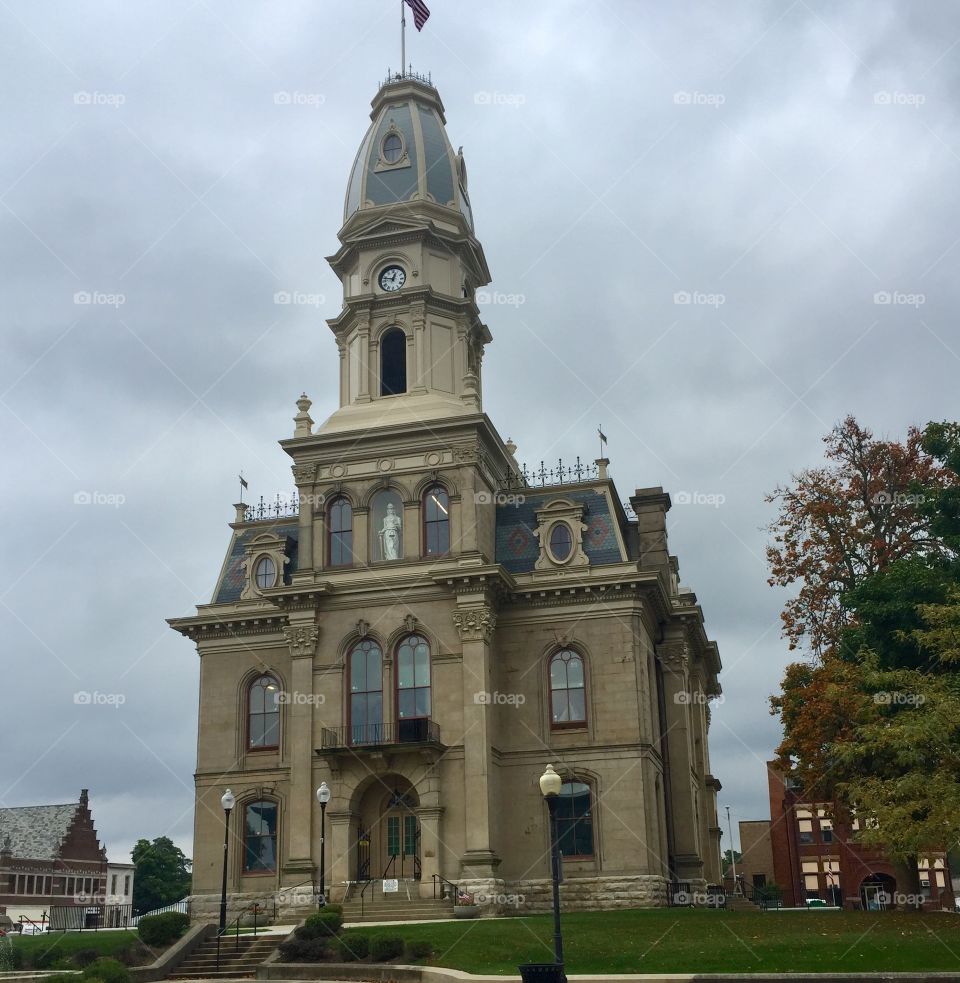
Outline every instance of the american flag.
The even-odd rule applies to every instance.
[[[412,10],[416,29],[420,32],[431,13],[423,0],[405,0]]]

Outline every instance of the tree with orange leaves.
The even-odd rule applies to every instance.
[[[779,517],[768,527],[774,538],[767,550],[771,585],[790,587],[799,583],[798,594],[787,601],[782,612],[783,632],[793,650],[804,645],[819,660],[839,642],[843,630],[851,624],[851,613],[844,600],[846,595],[893,562],[911,556],[940,553],[943,543],[931,533],[930,519],[919,506],[924,490],[949,484],[957,477],[923,448],[923,432],[912,426],[904,442],[877,439],[850,415],[825,437],[827,465],[801,471],[789,485],[778,487],[766,500],[779,504]]]

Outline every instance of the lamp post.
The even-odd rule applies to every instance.
[[[230,814],[236,803],[236,799],[231,790],[227,789],[221,798],[221,804],[224,810],[225,817],[221,900],[219,918],[219,931],[221,935],[225,932],[226,926],[227,898],[227,877],[229,824]]]
[[[317,799],[320,805],[321,815],[320,858],[320,888],[317,903],[319,908],[326,904],[325,891],[325,809],[331,797],[331,791],[326,782],[322,782],[316,793]]]
[[[733,881],[734,885],[734,895],[742,894],[737,877],[736,863],[734,845],[732,831],[732,824],[730,812],[730,807],[726,805],[726,810],[728,822],[728,829],[730,836],[731,847],[730,848],[730,855]]]
[[[554,946],[555,962],[560,967],[561,979],[563,975],[563,951],[560,921],[560,903],[559,892],[560,870],[560,857],[557,833],[556,812],[559,795],[563,784],[561,776],[556,773],[552,765],[548,764],[539,781],[540,788],[549,809],[549,823],[554,924]]]

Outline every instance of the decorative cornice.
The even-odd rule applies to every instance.
[[[315,625],[289,625],[284,627],[283,631],[289,646],[292,657],[314,656],[319,635],[319,628]]]

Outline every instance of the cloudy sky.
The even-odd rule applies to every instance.
[[[660,483],[675,496],[669,535],[685,582],[697,592],[725,665],[712,734],[713,767],[735,819],[767,816],[764,764],[779,736],[766,704],[789,657],[777,623],[783,596],[766,585],[764,493],[822,456],[821,436],[848,412],[890,437],[931,419],[956,418],[960,136],[957,113],[960,13],[947,3],[744,0],[734,3],[431,1],[433,17],[407,44],[415,69],[432,72],[446,106],[451,141],[466,150],[476,222],[494,278],[486,319],[495,337],[485,360],[485,410],[526,461],[596,457],[596,427],[602,423],[619,492]],[[337,356],[325,319],[339,311],[339,284],[323,259],[336,250],[345,183],[379,80],[399,62],[398,0],[140,0],[136,3],[0,0],[0,244],[4,354],[0,374],[5,568],[0,607],[3,652],[0,805],[69,801],[89,786],[98,827],[113,859],[122,859],[137,837],[169,834],[190,853],[198,667],[193,647],[164,624],[208,600],[224,554],[240,468],[257,496],[290,490],[289,461],[276,442],[291,435],[296,396],[308,392],[318,421],[335,408]],[[79,692],[99,693],[109,702],[75,703]],[[276,293],[297,293],[297,304],[276,304]]]

